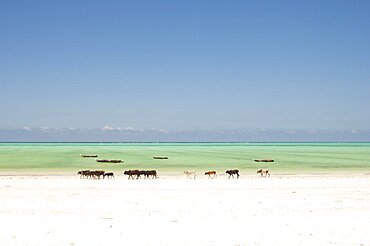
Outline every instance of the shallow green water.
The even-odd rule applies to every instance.
[[[183,170],[192,169],[202,172],[209,169],[213,169],[223,173],[226,169],[233,168],[240,169],[243,174],[254,174],[257,168],[269,168],[274,174],[307,173],[370,173],[370,143],[0,143],[0,174],[45,174],[49,173],[64,174],[75,174],[78,169],[99,169],[117,171],[122,171],[126,169],[155,169],[162,173],[180,174]],[[79,156],[84,153],[99,154],[100,159],[124,159],[124,164],[107,164],[97,163],[94,158],[83,158]],[[255,163],[253,159],[274,159],[275,163]],[[152,156],[168,156],[169,160],[155,160]]]

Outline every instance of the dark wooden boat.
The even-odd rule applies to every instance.
[[[168,159],[168,157],[155,156],[152,158],[157,159]]]
[[[100,163],[123,163],[123,161],[121,160],[115,159],[117,160],[113,159],[113,160],[100,159],[95,160]]]
[[[253,161],[258,162],[274,162],[274,160],[272,159],[256,159]]]
[[[96,154],[80,154],[81,157],[86,158],[95,158],[99,156]]]

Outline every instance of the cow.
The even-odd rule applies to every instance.
[[[137,174],[137,179],[141,178],[142,175],[144,179],[147,178],[146,173],[148,171],[144,170],[140,170]]]
[[[104,177],[105,171],[99,170],[95,171],[91,171],[92,178],[93,177],[96,179],[100,179],[101,175],[102,176]]]
[[[208,178],[213,178],[212,179],[216,177],[217,179],[217,175],[216,171],[209,171],[205,172],[205,175],[208,175]],[[211,176],[212,174],[212,177]]]
[[[83,178],[88,178],[88,176],[90,172],[90,170],[81,170],[80,172],[79,170],[77,174],[80,175],[80,179],[82,178],[85,179]]]
[[[267,177],[267,174],[270,178],[270,174],[268,169],[264,170],[263,169],[259,169],[258,171],[257,169],[257,174],[259,174],[260,172],[261,176],[262,177]]]
[[[236,174],[238,179],[240,175],[239,174],[239,170],[235,169],[233,170],[227,170],[225,173],[229,174],[229,178],[228,176],[229,180],[232,175],[233,178],[234,180],[234,174],[235,176]]]
[[[104,173],[103,178],[104,180],[105,178],[106,176],[107,178],[108,179],[115,178],[114,175],[114,173],[112,172],[106,172],[108,173]]]
[[[186,176],[186,178],[192,178],[192,176],[194,180],[196,177],[196,171],[194,170],[186,170],[188,171],[184,171],[184,173]]]
[[[80,178],[88,178],[101,179],[99,178],[105,174],[105,171],[97,170],[98,171],[82,170],[80,172],[79,170],[77,174],[80,175]]]
[[[138,170],[126,170],[125,172],[124,170],[124,175],[128,175],[128,179],[134,179],[133,175],[134,177],[136,174],[136,179],[138,179],[140,175],[139,173],[141,172]]]
[[[152,179],[157,178],[157,171],[155,170],[147,170],[149,171],[145,171],[145,177],[149,179],[149,177],[152,177]]]

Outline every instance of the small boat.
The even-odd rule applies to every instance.
[[[121,160],[116,159],[110,160],[102,159],[98,159],[95,161],[102,163],[123,163],[123,161]]]
[[[96,154],[80,154],[81,157],[86,158],[95,158],[99,156]]]
[[[258,162],[274,162],[274,160],[272,159],[256,159],[253,161]]]
[[[155,156],[152,158],[157,159],[168,159],[168,157],[162,156]]]

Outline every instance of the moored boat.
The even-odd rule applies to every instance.
[[[168,159],[168,157],[162,156],[155,156],[152,158],[157,159]]]
[[[108,159],[98,159],[95,161],[102,163],[123,163],[123,161],[118,159],[106,160]]]
[[[88,158],[95,158],[99,156],[96,154],[80,154],[81,157]]]
[[[256,159],[253,161],[258,162],[274,162],[274,160],[272,159]]]

